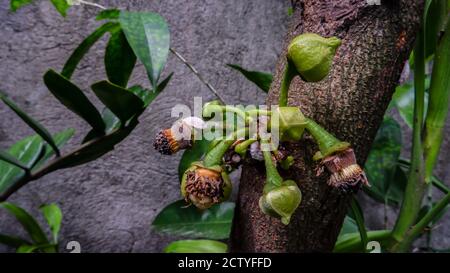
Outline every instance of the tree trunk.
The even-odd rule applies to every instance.
[[[359,164],[363,165],[399,78],[412,47],[423,9],[423,1],[399,0],[381,1],[381,5],[369,5],[367,0],[300,0],[297,5],[283,51],[277,65],[275,77],[267,101],[268,105],[277,103],[281,79],[286,62],[285,54],[288,41],[300,33],[313,32],[325,36],[337,36],[343,41],[335,57],[333,67],[328,78],[318,83],[305,83],[298,76],[294,79],[289,94],[289,105],[299,106],[305,115],[312,118],[342,140],[352,143]],[[296,159],[293,167],[287,172],[281,173],[285,179],[290,178],[297,181],[303,195],[303,200],[288,226],[284,226],[279,220],[261,214],[258,204],[265,178],[265,172],[263,164],[256,162],[247,162],[243,168],[231,239],[231,252],[327,252],[332,251],[348,208],[351,195],[344,195],[326,185],[327,175],[316,176],[316,164],[311,158],[318,148],[307,134],[301,142],[289,144],[288,150],[292,151]]]

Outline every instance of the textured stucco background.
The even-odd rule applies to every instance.
[[[204,101],[214,98],[206,87],[181,63],[171,54],[163,76],[174,70],[175,74],[164,94],[157,99],[140,119],[140,124],[135,131],[112,152],[100,159],[80,167],[55,172],[24,187],[9,199],[37,215],[37,207],[43,203],[56,202],[61,206],[64,216],[61,234],[61,251],[66,251],[64,247],[69,240],[79,241],[84,252],[159,252],[174,238],[151,231],[150,223],[159,211],[167,204],[179,198],[177,167],[179,156],[170,157],[162,156],[151,150],[152,138],[159,129],[171,124],[170,110],[177,103],[192,105],[194,96],[202,96]],[[264,103],[264,96],[250,83],[225,66],[226,62],[240,64],[245,67],[265,71],[273,71],[287,26],[289,1],[281,0],[254,0],[250,1],[226,0],[184,1],[180,0],[152,1],[137,0],[133,1],[97,1],[108,7],[117,7],[133,10],[146,10],[158,12],[166,18],[170,26],[172,46],[185,56],[221,93],[228,102],[247,104]],[[81,6],[71,8],[66,19],[61,18],[47,1],[39,1],[14,13],[9,12],[9,1],[2,0],[0,6],[0,88],[10,95],[16,102],[53,132],[72,127],[78,132],[65,149],[76,146],[89,128],[85,123],[58,103],[47,90],[42,81],[42,76],[48,68],[60,69],[71,52],[99,23],[94,20],[97,8]],[[89,53],[72,78],[98,106],[98,101],[89,90],[89,84],[105,78],[102,58],[106,36]],[[32,133],[6,106],[0,104],[0,148],[5,149],[19,139]],[[367,223],[372,227],[382,227],[383,209],[366,198],[362,197],[366,210]],[[24,234],[20,227],[5,211],[0,211],[0,233],[13,234]],[[435,231],[434,247],[450,247],[448,224],[442,224]],[[443,152],[438,173],[444,181],[450,178],[447,159],[448,153]],[[149,86],[142,65],[138,65],[131,82]],[[448,140],[443,147],[448,152],[450,148]],[[11,250],[0,245],[0,252]],[[395,215],[390,213],[392,223]],[[405,156],[409,146],[405,145]],[[410,141],[405,136],[405,144]]]

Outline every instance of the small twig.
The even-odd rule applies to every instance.
[[[224,104],[226,104],[224,99],[223,99],[215,88],[208,82],[202,77],[195,67],[191,64],[178,52],[175,49],[171,48],[170,47],[170,51],[182,62],[191,70],[193,74],[197,76],[197,77],[220,101]]]
[[[79,1],[74,1],[74,6],[75,4],[75,3],[79,5],[79,4],[83,4],[93,6],[101,9],[106,10],[107,8],[99,4],[87,1],[81,0],[77,0]]]

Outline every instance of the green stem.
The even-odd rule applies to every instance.
[[[244,142],[237,144],[235,148],[235,152],[241,155],[242,156],[244,156],[247,150],[250,145],[257,141],[256,139],[250,139],[243,141]]]
[[[223,156],[234,142],[236,141],[236,137],[241,133],[244,131],[244,132],[248,133],[248,128],[244,128],[236,131],[231,134],[221,141],[216,145],[209,151],[207,153],[204,158],[203,163],[205,167],[211,167],[219,165],[221,165]]]
[[[427,205],[431,210],[433,207],[433,197],[432,195],[433,191],[433,187],[431,183],[426,187],[428,188],[427,199]],[[426,245],[428,249],[431,248],[432,232],[431,227],[429,230],[428,228],[426,239]]]
[[[435,53],[435,55],[430,87],[429,94],[428,110],[425,122],[424,142],[425,164],[425,181],[429,183],[433,174],[433,170],[437,161],[443,139],[444,132],[444,128],[448,113],[450,96],[450,70],[449,66],[450,60],[450,23],[448,23],[443,37]],[[447,1],[439,1],[445,3]]]
[[[327,156],[335,152],[346,149],[350,146],[348,143],[341,141],[335,137],[314,121],[314,120],[307,118],[306,128],[313,137],[317,143],[319,147],[320,152],[323,157]]]
[[[434,187],[443,193],[446,194],[450,192],[450,188],[444,183],[436,177],[434,176],[431,177],[431,182]],[[409,170],[411,164],[409,160],[404,158],[399,158],[398,163],[400,166]]]
[[[397,221],[392,232],[392,237],[394,241],[394,245],[403,240],[406,233],[416,220],[420,210],[425,188],[424,175],[424,167],[422,141],[422,134],[424,111],[425,77],[424,34],[423,27],[419,33],[414,52],[415,63],[414,84],[415,88],[414,111],[413,134],[413,144],[411,158],[411,165],[404,197]],[[396,251],[395,245],[391,251]]]
[[[273,189],[281,186],[283,181],[283,179],[279,173],[276,167],[272,160],[272,156],[270,151],[263,151],[264,158],[266,171],[266,184],[265,184],[263,192],[266,193]]]
[[[284,71],[283,78],[281,84],[279,96],[279,106],[282,107],[287,106],[288,102],[288,94],[291,83],[293,79],[297,74],[297,71],[295,67],[288,60]]]
[[[412,243],[423,231],[446,207],[450,201],[450,192],[445,197],[440,200],[417,224],[408,231],[403,240],[393,247],[395,250],[401,252],[407,251]]]
[[[348,234],[342,235],[346,238],[338,241],[335,246],[333,252],[339,253],[350,252],[356,252],[360,250],[361,242],[361,237],[359,232]],[[367,232],[367,241],[377,241],[381,243],[390,238],[391,232],[390,230],[379,230],[375,231],[371,231]]]

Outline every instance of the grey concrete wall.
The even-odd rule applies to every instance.
[[[37,207],[43,203],[56,202],[61,206],[64,216],[61,238],[62,246],[72,240],[80,241],[83,252],[159,252],[174,238],[151,231],[150,224],[158,212],[167,204],[180,198],[177,171],[178,156],[172,157],[159,156],[151,147],[153,135],[161,128],[171,124],[170,108],[178,103],[193,104],[192,96],[202,96],[205,101],[214,98],[190,71],[171,55],[163,75],[174,71],[175,75],[163,95],[156,100],[141,118],[141,123],[133,133],[112,152],[100,159],[82,166],[53,173],[24,187],[9,200],[37,214]],[[105,6],[159,12],[169,21],[172,45],[198,68],[229,102],[246,104],[264,102],[264,98],[256,87],[226,67],[225,63],[237,63],[249,68],[267,71],[273,71],[288,21],[288,0],[254,0],[250,1],[230,0],[184,1],[180,0],[162,1],[117,1],[98,1]],[[61,69],[68,55],[99,23],[94,20],[97,9],[90,7],[72,7],[66,19],[61,18],[47,1],[39,1],[12,14],[8,9],[8,0],[0,3],[0,89],[5,90],[16,102],[54,132],[73,126],[78,132],[65,149],[76,146],[88,129],[86,124],[59,104],[48,91],[42,81],[42,75],[49,68]],[[99,104],[88,88],[91,83],[105,78],[102,60],[105,38],[89,52],[88,57],[81,64],[73,78],[92,100]],[[19,139],[32,133],[9,109],[0,104],[0,148],[5,149]],[[19,225],[6,212],[0,211],[0,233],[24,234]],[[374,228],[380,224],[380,209],[367,209],[367,220]],[[139,64],[132,82],[149,86],[143,67]],[[449,237],[448,228],[443,224],[436,233],[437,245],[444,247],[443,238]],[[440,173],[445,180],[449,178],[448,168],[442,167]],[[0,245],[0,252],[11,251]],[[445,149],[450,150],[447,142]]]

